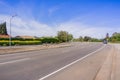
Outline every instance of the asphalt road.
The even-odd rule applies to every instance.
[[[91,74],[91,79],[88,77],[89,78],[88,80],[92,80],[101,66],[102,63],[103,65],[104,59],[105,59],[107,55],[106,50],[109,51],[111,48],[110,44],[105,46],[105,45],[101,43],[72,43],[73,45],[69,47],[59,48],[43,50],[38,51],[34,51],[18,53],[2,55],[0,55],[0,80],[77,80],[86,80],[88,79],[77,78],[75,79],[70,77],[78,76],[72,74],[73,71],[73,74],[76,70],[81,69],[83,69],[85,66],[89,72],[90,69],[91,70],[93,71],[90,73],[84,71],[84,73],[83,78],[87,74]],[[94,60],[96,64],[93,64],[90,66],[95,66],[90,68],[89,69],[90,63],[84,64],[84,66],[83,67],[83,62],[87,62],[91,61],[91,64],[92,62]],[[66,79],[63,79],[63,74],[68,74],[70,70],[73,70],[69,73],[72,75],[68,75]],[[72,68],[72,66],[76,66],[77,67]],[[106,53],[104,56],[103,53]],[[99,58],[99,60],[95,59],[98,58]],[[64,72],[64,71],[68,71],[68,72]],[[79,67],[77,66],[79,65],[80,65]],[[62,75],[60,75],[61,73]],[[80,67],[81,66],[81,68]]]

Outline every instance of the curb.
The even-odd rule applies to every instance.
[[[70,47],[73,45],[54,45],[56,46],[52,45],[50,46],[46,46],[38,47],[32,48],[34,49],[30,48],[25,50],[21,50],[25,48],[21,48],[20,51],[13,51],[0,53],[0,55],[11,54],[23,52],[36,51],[49,49],[59,48]],[[15,48],[11,48],[14,49],[15,49]],[[16,48],[16,49],[17,49],[18,48]],[[6,50],[6,49],[5,48],[5,50]],[[9,51],[9,50],[8,49],[8,51]]]

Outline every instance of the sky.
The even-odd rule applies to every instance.
[[[111,35],[115,32],[120,32],[120,0],[0,0],[0,23],[4,22],[5,20],[7,23],[7,30],[9,35],[10,25],[10,20],[11,18],[12,36],[19,36],[17,35],[23,36],[27,36],[25,35],[31,36],[35,36],[39,37],[46,36],[56,36],[58,31],[64,30],[62,31],[67,31],[72,34],[73,34],[74,37],[77,38],[81,36],[88,36],[96,38],[104,38],[107,32],[110,36]],[[12,18],[15,14],[16,16]]]

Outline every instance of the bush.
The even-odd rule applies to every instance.
[[[41,41],[12,41],[11,44],[14,45],[36,45],[41,44]],[[9,45],[9,41],[0,41],[0,46],[8,46]]]
[[[12,45],[36,45],[44,43],[58,43],[59,42],[58,38],[48,37],[42,37],[44,38],[30,39],[16,38],[12,38],[11,46]],[[9,38],[0,38],[0,46],[9,46]]]
[[[23,41],[40,41],[41,39],[40,38],[34,39],[33,38],[29,39],[17,38],[11,38],[14,42],[14,40]],[[0,42],[2,40],[9,40],[9,38],[0,38]]]
[[[48,37],[44,38],[42,38],[41,41],[43,43],[58,43],[60,41],[56,38]]]

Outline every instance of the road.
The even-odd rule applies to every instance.
[[[16,53],[12,54],[0,55],[0,80],[95,80],[96,76],[100,70],[101,67],[110,53],[113,51],[113,46],[109,45],[105,45],[101,43],[73,43],[73,45],[69,47],[59,48],[50,49],[33,51],[27,52]]]

